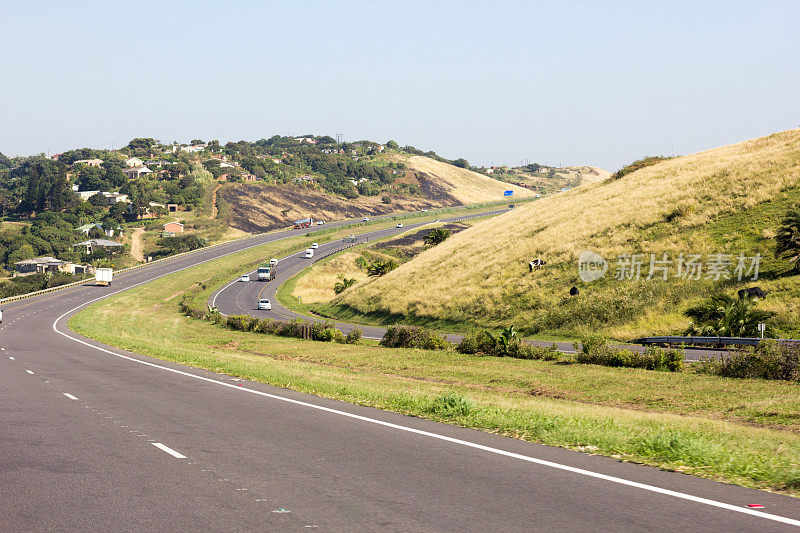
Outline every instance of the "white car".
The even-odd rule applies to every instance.
[[[314,249],[310,248],[309,248],[305,250],[305,258],[313,258],[314,254]]]
[[[318,243],[315,242],[311,244],[311,248],[314,249],[318,249],[319,247]]]
[[[402,228],[403,226],[403,224],[401,223],[399,223],[395,226],[398,228]]]
[[[258,302],[258,309],[261,310],[270,310],[272,309],[270,300],[269,299],[261,298]]]
[[[368,222],[369,220],[369,218],[367,217],[363,217],[362,221],[364,222]]]
[[[318,222],[317,220],[317,225],[323,225],[324,223],[324,221],[320,220]]]
[[[242,282],[249,282],[250,280],[250,278],[248,274],[244,274],[240,277],[239,281]]]
[[[429,211],[427,209],[423,209],[422,208],[421,212],[425,213]]]

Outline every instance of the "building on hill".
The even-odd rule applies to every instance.
[[[140,167],[144,166],[144,161],[136,157],[132,157],[124,160],[125,163],[127,167]]]
[[[82,160],[76,160],[73,164],[75,165],[80,164],[91,167],[100,167],[103,161],[102,159],[84,159]]]
[[[98,190],[94,190],[90,191],[76,191],[78,195],[82,201],[87,201],[88,199],[96,194],[100,193],[100,191]]]
[[[96,228],[103,232],[106,237],[113,237],[115,233],[115,229],[109,229],[105,230],[100,223],[88,223],[83,225],[76,228],[76,231],[83,233],[84,235],[88,235],[92,228]]]
[[[17,273],[22,274],[29,274],[49,272],[59,272],[66,263],[66,262],[50,256],[44,256],[20,261],[15,263]]]
[[[146,166],[137,166],[134,167],[123,169],[123,173],[125,173],[128,178],[139,178],[144,175],[148,174],[153,172]]]
[[[164,227],[164,232],[163,232],[165,236],[173,236],[184,233],[184,225],[177,221],[173,221],[165,224]]]
[[[90,239],[73,245],[73,247],[83,247],[87,255],[92,253],[95,250],[100,248],[112,251],[122,249],[123,244],[105,239]]]
[[[128,195],[117,192],[101,192],[106,201],[107,205],[112,205],[116,203],[123,202],[128,202]]]

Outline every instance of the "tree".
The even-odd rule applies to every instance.
[[[440,243],[447,239],[451,234],[450,230],[443,228],[434,228],[427,233],[424,238],[424,242],[428,245],[432,246]]]
[[[348,278],[340,276],[340,281],[336,282],[334,286],[334,290],[335,294],[339,294],[356,283],[356,278]]]
[[[90,229],[87,236],[93,239],[98,239],[104,237],[104,235],[103,231],[99,228],[95,226]]]
[[[32,258],[36,256],[36,253],[31,244],[26,243],[21,246],[15,250],[10,253],[8,257],[8,261],[9,267],[17,262]]]
[[[393,260],[383,260],[377,259],[367,266],[367,270],[368,276],[373,277],[377,277],[382,276],[386,274],[397,267],[397,263]]]
[[[459,158],[454,161],[453,162],[454,165],[458,167],[468,169],[470,166],[467,160],[463,158]]]
[[[794,266],[794,271],[800,271],[800,208],[796,207],[787,212],[781,223],[775,238],[776,243],[775,256],[788,259]]]
[[[690,336],[751,337],[759,337],[758,324],[763,323],[767,324],[766,336],[770,336],[769,319],[773,317],[775,313],[756,309],[757,298],[746,296],[742,298],[734,298],[725,294],[714,296],[701,304],[687,309],[683,314],[692,320],[692,323],[685,333]]]
[[[197,145],[204,144],[204,141],[200,139],[194,139],[190,141],[190,145]]]
[[[389,149],[393,149],[395,150],[399,148],[399,146],[397,142],[393,140],[389,140],[388,142],[387,140],[386,147]]]

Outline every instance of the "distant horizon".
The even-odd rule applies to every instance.
[[[358,1],[238,2],[101,3],[91,0],[61,3],[36,1],[0,3],[0,54],[6,78],[0,88],[0,151],[8,156],[56,153],[80,147],[118,148],[133,138],[254,140],[280,132],[289,135],[311,132],[384,142],[391,139],[452,159],[465,158],[474,166],[515,165],[528,160],[552,166],[593,165],[610,171],[647,155],[689,154],[797,127],[800,122],[800,69],[795,68],[800,41],[795,22],[800,19],[800,2],[775,0],[760,2],[710,0],[696,4],[622,1],[520,2],[515,0],[451,2],[362,2]],[[145,18],[132,33],[126,25]]]

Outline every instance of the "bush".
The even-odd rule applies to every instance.
[[[800,381],[800,343],[790,342],[781,342],[767,339],[761,342],[756,346],[724,356],[717,358],[706,358],[693,365],[693,369],[698,372],[707,373],[725,377],[796,381]]]
[[[664,350],[655,346],[650,346],[642,353],[628,349],[613,349],[604,337],[597,335],[591,335],[582,339],[580,347],[576,343],[575,347],[578,352],[575,359],[577,363],[586,364],[594,364],[613,367],[639,368],[651,370],[678,372],[682,369],[684,361],[684,351],[678,349]]]
[[[499,342],[503,335],[495,337],[487,331],[475,332],[466,334],[456,347],[457,352],[468,354],[481,354],[498,357],[509,357],[523,359],[541,359],[549,361],[560,359],[561,353],[555,344],[547,347],[537,346],[522,342],[516,336],[512,336],[513,329],[507,329],[506,342]]]
[[[389,327],[380,342],[380,346],[389,347],[418,348],[423,349],[444,349],[448,347],[448,343],[444,337],[437,334],[424,328],[413,326],[394,325]]]
[[[361,339],[363,335],[361,329],[355,328],[346,335],[345,342],[348,344],[357,344]]]
[[[438,397],[432,402],[427,411],[444,417],[451,417],[466,416],[472,413],[475,408],[472,402],[460,396],[452,394],[446,394]]]

